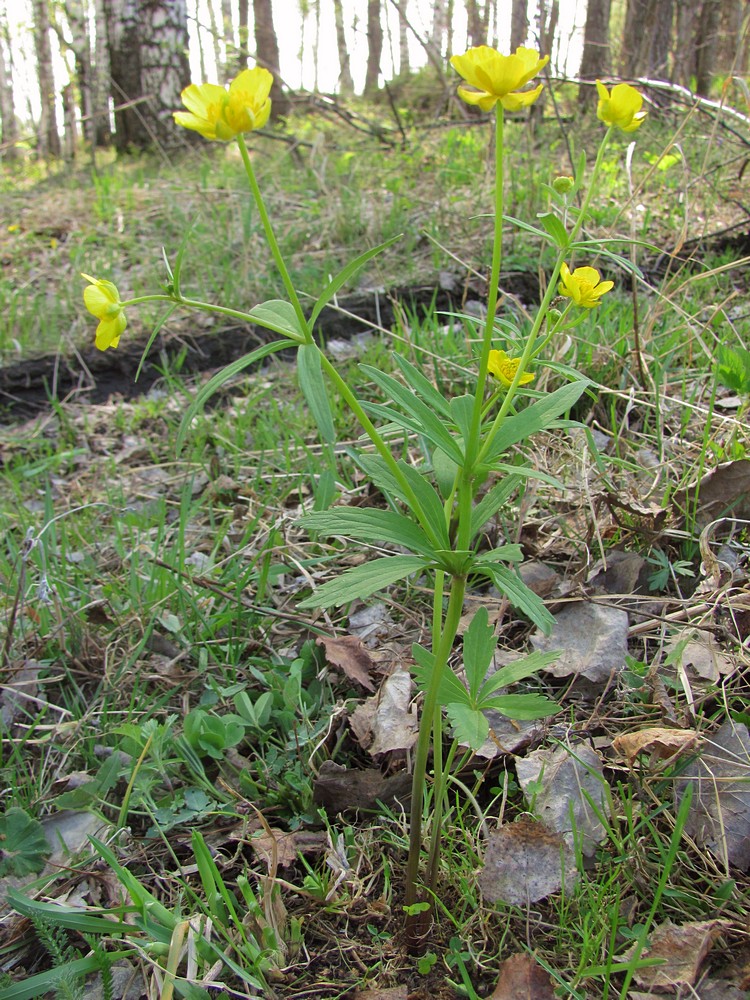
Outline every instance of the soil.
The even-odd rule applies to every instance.
[[[169,370],[179,369],[180,375],[196,375],[217,370],[250,352],[276,334],[247,324],[209,333],[159,333],[136,383],[134,377],[147,343],[147,337],[124,337],[117,349],[101,352],[91,345],[66,357],[58,353],[32,357],[0,369],[0,420],[7,422],[27,419],[50,409],[52,402],[72,399],[100,404],[115,396],[130,399],[146,393]],[[449,275],[443,275],[441,285],[394,289],[389,291],[358,293],[338,299],[338,309],[325,307],[315,326],[321,340],[347,339],[378,326],[389,328],[395,323],[399,310],[425,312],[433,308],[444,311],[461,310],[465,302],[481,298],[477,291],[460,284]],[[527,302],[538,299],[537,276],[518,273],[503,276],[503,290]]]

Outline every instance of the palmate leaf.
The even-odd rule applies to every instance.
[[[303,394],[312,414],[321,437],[324,442],[328,444],[335,442],[335,432],[329,398],[321,366],[321,358],[320,351],[316,344],[306,344],[301,345],[297,352],[298,378]]]
[[[484,462],[490,463],[504,452],[512,445],[528,438],[533,434],[548,427],[559,417],[570,409],[590,384],[589,380],[581,379],[562,387],[512,416],[506,418],[492,440],[483,458]]]
[[[404,546],[414,552],[433,557],[435,553],[426,534],[412,519],[394,511],[374,508],[340,508],[333,510],[309,513],[300,519],[302,526],[309,530],[319,532],[324,535],[344,535],[362,541],[373,541],[388,542]]]
[[[469,695],[472,702],[476,700],[493,658],[497,643],[497,638],[493,629],[488,623],[488,613],[486,607],[480,607],[476,612],[464,635],[463,642],[463,655],[464,667],[469,688]]]
[[[446,667],[443,671],[438,691],[438,702],[442,705],[454,703],[469,704],[469,693],[450,667]],[[415,642],[412,646],[412,653],[415,663],[412,671],[415,682],[418,688],[423,691],[427,690],[434,668],[435,658],[431,652]]]
[[[445,706],[445,710],[453,728],[453,737],[460,743],[467,746],[476,751],[481,747],[487,738],[489,731],[489,723],[483,712],[462,703],[450,703]]]
[[[299,603],[298,608],[303,609],[316,607],[323,608],[349,603],[356,599],[366,597],[414,573],[421,571],[429,564],[429,560],[421,556],[407,555],[394,556],[379,558],[344,571],[339,577],[324,584],[312,595]]]

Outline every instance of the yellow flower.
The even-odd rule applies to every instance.
[[[510,358],[506,352],[493,349],[489,352],[488,371],[506,388],[510,387],[514,379],[520,363],[521,358]],[[518,385],[525,385],[533,381],[535,376],[531,373],[522,373]]]
[[[597,109],[597,116],[601,121],[610,126],[616,126],[625,132],[632,132],[639,128],[648,113],[642,110],[643,98],[639,91],[627,84],[623,83],[615,85],[610,93],[604,84],[597,80],[596,85],[599,97]]]
[[[482,111],[490,111],[499,100],[506,110],[515,111],[535,103],[544,86],[540,83],[534,90],[519,92],[550,61],[548,56],[541,58],[536,50],[520,46],[514,54],[506,56],[486,45],[470,48],[464,55],[451,57],[450,63],[474,90],[468,90],[464,87],[458,87],[459,96],[469,104],[479,106]]]
[[[176,123],[186,128],[196,131],[208,140],[229,141],[239,134],[261,128],[268,122],[271,109],[270,91],[273,83],[273,75],[264,67],[243,70],[230,84],[228,90],[216,84],[207,83],[199,85],[192,84],[182,91],[181,98],[188,112],[179,111],[173,113]]]
[[[593,308],[599,305],[600,297],[614,287],[614,281],[601,281],[599,272],[595,268],[589,267],[578,267],[572,273],[567,264],[563,263],[561,269],[561,281],[558,287],[559,292],[562,296],[569,297],[578,305],[587,308]]]
[[[100,320],[96,332],[95,344],[98,349],[103,351],[110,347],[117,347],[121,336],[127,325],[126,319],[117,288],[112,282],[95,278],[86,274],[81,275],[90,283],[84,290],[84,302],[88,311]]]

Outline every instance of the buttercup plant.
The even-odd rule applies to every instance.
[[[125,326],[124,309],[146,301],[213,311],[267,328],[278,337],[222,371],[198,393],[183,421],[181,441],[203,403],[230,375],[280,349],[295,345],[300,386],[326,445],[336,440],[329,394],[336,391],[357,419],[370,445],[358,454],[358,465],[389,500],[389,509],[337,508],[305,514],[301,523],[312,532],[398,546],[399,553],[376,558],[339,574],[300,603],[301,609],[345,605],[414,575],[431,581],[433,614],[429,640],[413,646],[414,676],[424,698],[414,758],[405,900],[410,943],[418,950],[436,883],[446,785],[462,746],[470,756],[488,737],[487,709],[521,720],[551,715],[558,706],[538,694],[504,694],[506,687],[548,666],[555,654],[531,654],[491,674],[497,639],[484,608],[476,613],[462,639],[465,684],[449,669],[469,581],[489,581],[540,629],[549,630],[553,617],[515,571],[523,556],[517,543],[480,551],[482,528],[533,471],[506,464],[507,451],[539,430],[555,426],[587,388],[588,380],[577,376],[552,392],[536,392],[534,367],[552,338],[596,306],[614,285],[591,266],[569,267],[568,260],[593,250],[619,261],[607,248],[580,238],[605,147],[615,127],[630,132],[644,121],[639,94],[616,87],[600,100],[599,117],[608,125],[580,210],[568,203],[571,190],[582,188],[585,165],[580,162],[576,177],[552,187],[557,209],[540,216],[542,227],[522,224],[557,250],[544,297],[528,330],[516,329],[511,344],[507,338],[508,323],[496,324],[503,235],[504,115],[532,105],[544,85],[529,86],[548,60],[525,46],[508,56],[482,45],[450,60],[467,85],[457,90],[463,100],[493,114],[495,135],[494,234],[486,317],[478,350],[473,392],[447,399],[417,366],[395,354],[400,379],[368,365],[361,368],[382,393],[385,403],[361,400],[318,345],[312,333],[322,309],[353,274],[390,243],[366,251],[332,279],[306,314],[278,245],[243,135],[264,125],[270,114],[271,73],[261,68],[243,71],[227,89],[210,84],[188,87],[182,95],[187,110],[174,113],[177,123],[213,141],[236,141],[257,210],[287,297],[262,303],[245,312],[187,298],[181,292],[182,251],[169,271],[166,293],[122,301],[112,283],[87,276],[86,305],[99,320],[97,347],[116,347]],[[432,460],[419,469],[397,457],[377,425],[382,423],[429,442]],[[422,873],[424,812],[430,750],[433,762],[429,849],[426,870]],[[444,714],[450,721],[453,741],[444,757]],[[558,293],[568,300],[560,311],[551,306]],[[420,898],[420,883],[426,887],[427,906]]]

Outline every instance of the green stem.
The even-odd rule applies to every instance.
[[[249,313],[219,305],[191,299],[178,294],[152,294],[129,299],[120,304],[124,308],[148,302],[169,302],[175,305],[199,311],[214,313],[254,325],[270,329],[256,317]],[[293,343],[302,343],[306,341],[288,331],[282,331],[275,330],[271,332],[279,333]]]
[[[436,709],[439,708],[438,695],[443,674],[448,662],[460,621],[467,579],[453,576],[451,580],[449,599],[439,643],[433,650],[434,658],[433,670],[425,693],[414,763],[410,812],[410,843],[406,874],[405,902],[407,907],[417,902],[417,887],[422,836],[422,820],[425,784],[429,751]]]
[[[277,242],[255,175],[251,160],[243,137],[240,133],[236,139],[246,172],[253,197],[260,216],[268,244],[270,248],[290,302],[295,310],[300,324],[300,328],[305,334],[305,342],[312,343],[313,339],[308,322]]]

